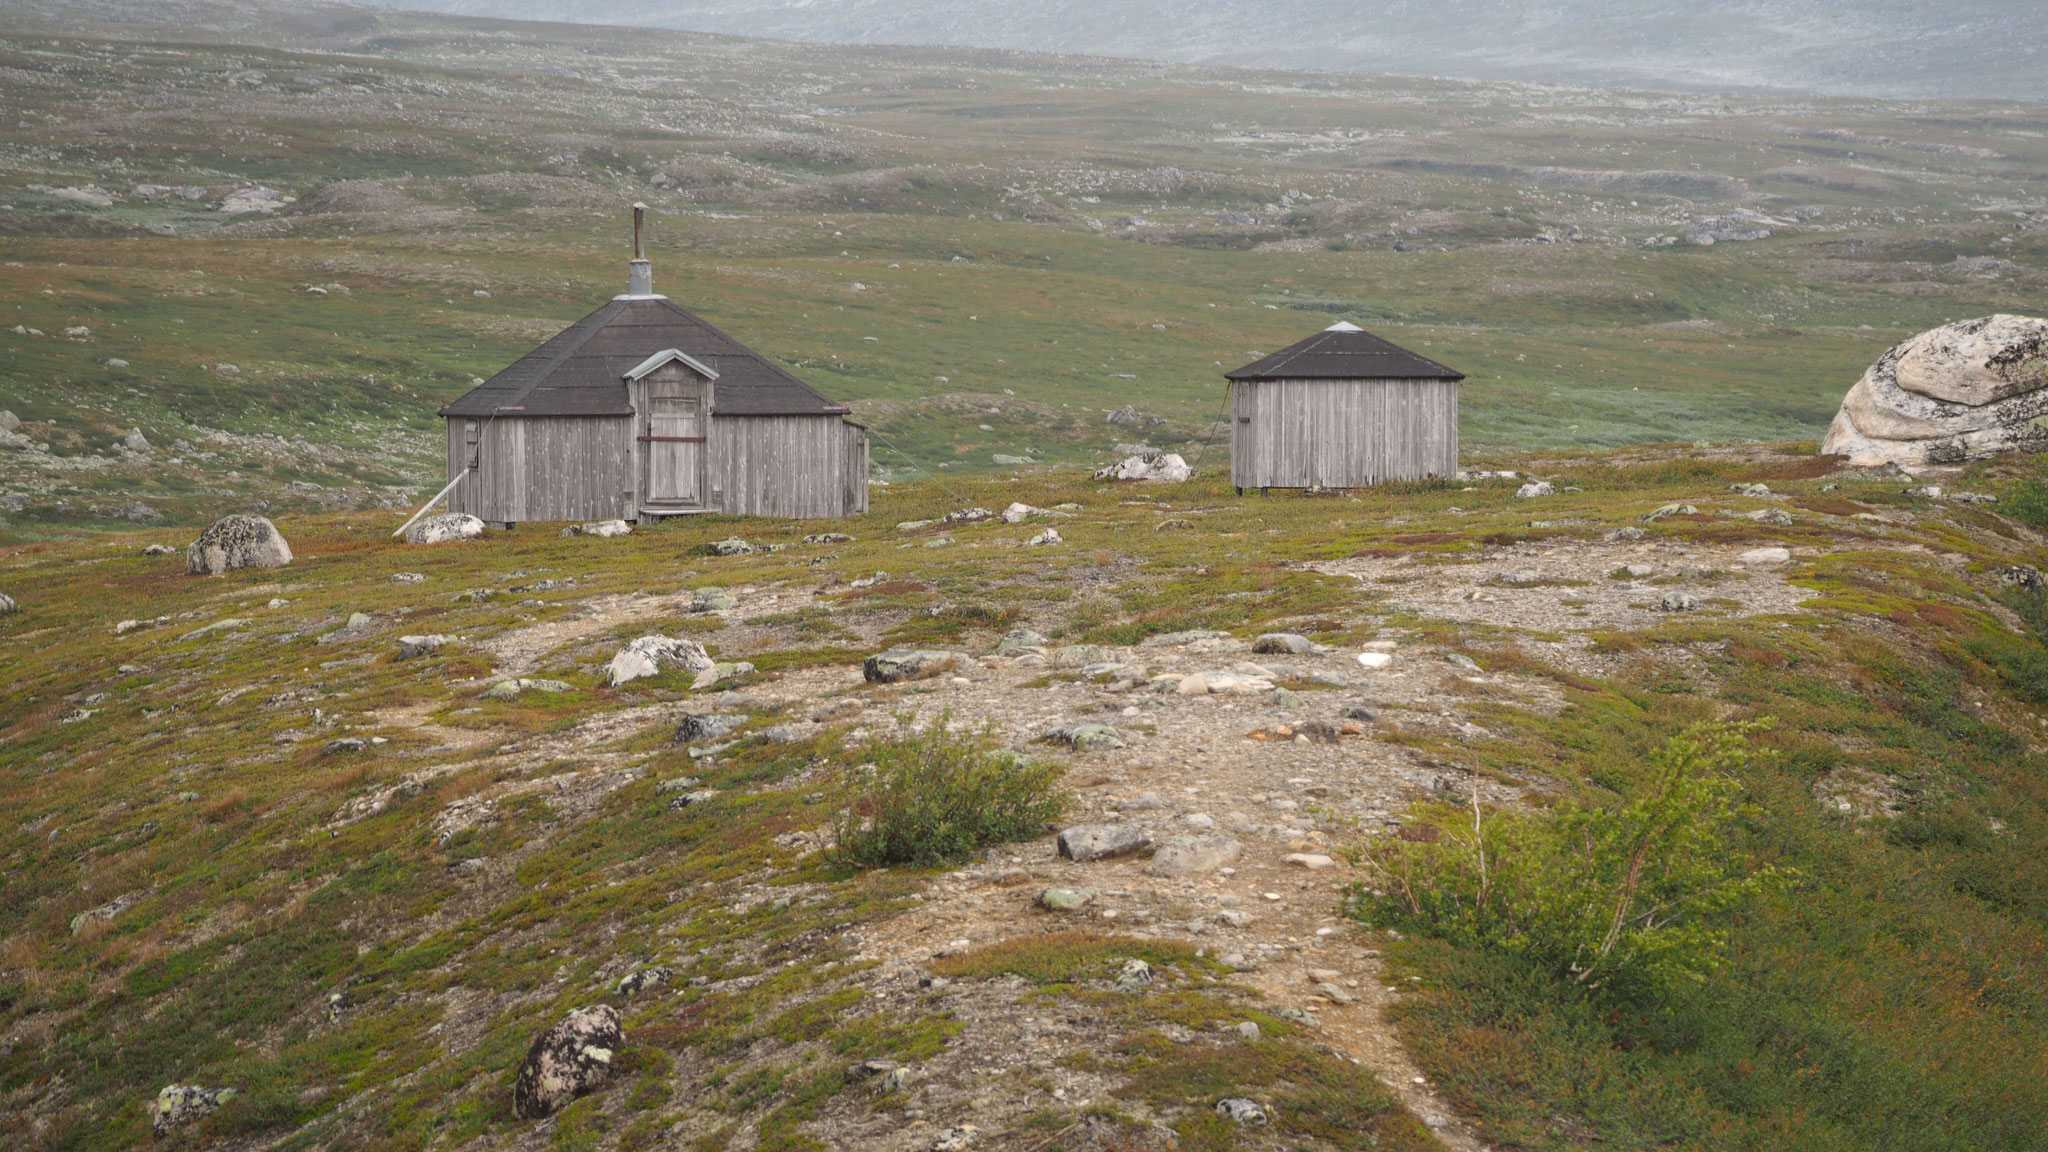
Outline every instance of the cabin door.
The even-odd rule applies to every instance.
[[[647,391],[640,438],[645,471],[642,504],[656,510],[701,508],[706,440],[704,382],[698,379],[650,378],[645,383]]]

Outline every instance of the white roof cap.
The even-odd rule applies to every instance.
[[[1363,331],[1363,329],[1346,321],[1339,321],[1325,329],[1325,331],[1336,332],[1356,332]]]
[[[713,369],[694,358],[676,349],[670,348],[654,354],[626,373],[623,378],[628,381],[637,381],[653,371],[672,362],[681,362],[708,380],[716,382],[719,374]]]

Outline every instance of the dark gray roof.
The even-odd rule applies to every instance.
[[[1463,380],[1465,375],[1344,322],[1225,375],[1232,381],[1282,379],[1430,379]]]
[[[713,415],[836,415],[850,411],[694,314],[662,297],[617,298],[575,323],[441,410],[443,416],[489,417],[503,408],[518,409],[521,416],[603,416],[632,414],[623,376],[658,351],[675,348],[716,371]]]

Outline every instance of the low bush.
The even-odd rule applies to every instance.
[[[1475,802],[1468,822],[1445,817],[1433,839],[1388,838],[1364,853],[1373,879],[1352,906],[1367,920],[1530,959],[1563,979],[1592,990],[1618,986],[1667,990],[1700,983],[1717,968],[1725,951],[1730,914],[1786,877],[1744,851],[1742,787],[1734,774],[1747,763],[1746,726],[1703,723],[1672,739],[1636,770],[1615,772],[1619,800],[1610,804],[1568,802],[1548,811],[1487,816]]]
[[[836,826],[839,857],[851,863],[870,867],[902,864],[932,865],[959,861],[990,845],[1033,837],[1065,810],[1070,797],[1057,786],[1065,767],[1054,762],[1022,758],[997,747],[991,729],[960,734],[948,731],[949,711],[919,734],[870,746],[867,751],[872,766],[863,765]]]

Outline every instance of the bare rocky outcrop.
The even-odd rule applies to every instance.
[[[1822,446],[1822,453],[1845,454],[1854,466],[1896,465],[1903,468],[1959,464],[2004,452],[2048,448],[2048,431],[2039,424],[2048,411],[2048,320],[2002,313],[1938,327],[1910,338],[1886,352],[1848,392]]]
[[[1192,475],[1193,470],[1180,455],[1172,453],[1147,452],[1129,456],[1094,473],[1097,479],[1128,480],[1174,483],[1186,482]]]
[[[608,1077],[614,1057],[626,1042],[619,1013],[608,1004],[572,1011],[560,1022],[536,1038],[521,1067],[514,1085],[515,1113],[522,1119],[542,1119],[597,1087]]]
[[[172,1084],[161,1089],[150,1108],[153,1133],[159,1139],[167,1137],[176,1127],[211,1113],[238,1094],[234,1088],[207,1088],[195,1085]]]
[[[187,550],[188,574],[215,575],[242,568],[268,568],[288,565],[294,559],[289,545],[270,520],[264,517],[236,514],[221,518],[205,529]]]
[[[651,634],[634,640],[613,657],[607,668],[605,683],[615,687],[634,680],[656,676],[665,668],[677,668],[701,674],[716,667],[701,645],[692,641]]]

